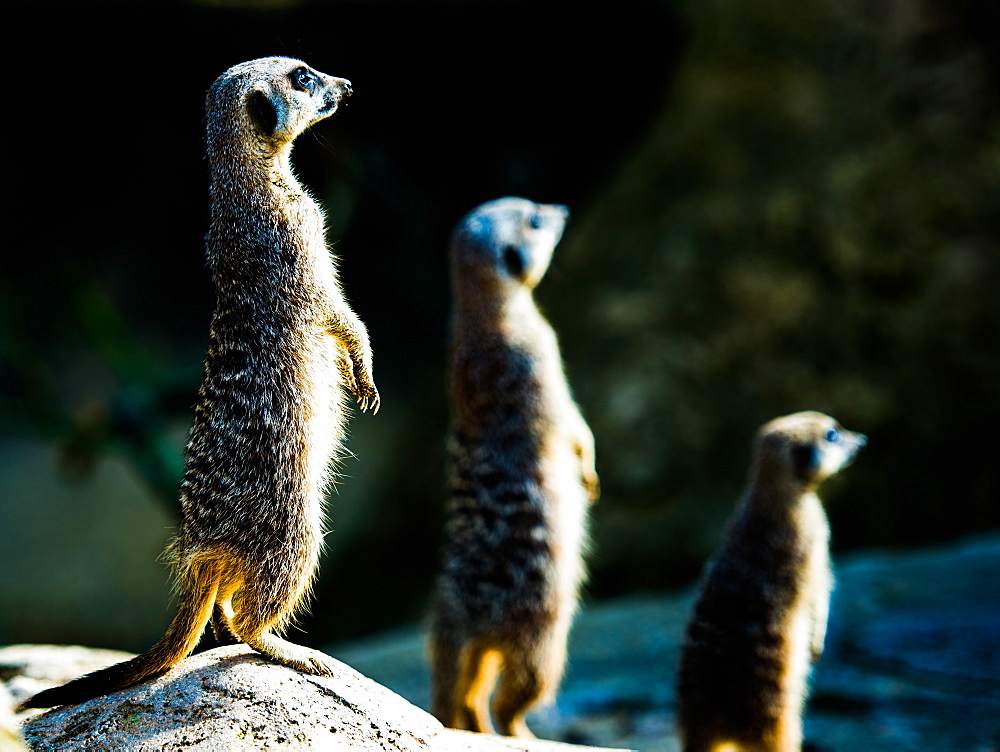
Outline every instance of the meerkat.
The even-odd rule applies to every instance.
[[[792,752],[802,749],[802,716],[811,664],[820,658],[824,644],[833,576],[829,558],[829,525],[816,491],[820,483],[850,463],[867,441],[864,435],[843,429],[832,417],[816,412],[802,412],[775,419],[759,429],[748,486],[730,524],[725,540],[708,569],[687,629],[678,675],[678,725],[685,752]]]
[[[523,717],[534,704],[552,700],[565,668],[567,636],[584,576],[583,554],[587,539],[588,506],[598,496],[593,437],[568,388],[555,333],[535,304],[532,292],[545,273],[569,216],[565,206],[536,204],[520,198],[504,198],[479,206],[460,222],[451,240],[451,267],[454,298],[450,361],[452,423],[449,440],[450,490],[442,569],[432,610],[429,649],[432,665],[432,711],[447,726],[482,732],[493,731],[488,700],[496,684],[492,707],[498,730],[505,735],[532,736]]]
[[[211,175],[211,224],[207,239],[207,260],[218,292],[202,382],[186,453],[186,465],[180,491],[181,525],[166,554],[177,575],[180,608],[162,640],[142,655],[38,694],[21,704],[21,708],[74,704],[133,685],[163,673],[193,651],[210,619],[223,642],[242,641],[277,663],[318,675],[332,673],[332,662],[324,654],[286,641],[280,636],[306,600],[313,580],[323,537],[323,503],[331,465],[341,449],[347,415],[345,390],[354,393],[363,409],[378,410],[379,397],[372,378],[372,356],[366,329],[345,301],[326,242],[322,210],[295,178],[289,161],[294,139],[311,125],[333,114],[352,90],[349,81],[320,73],[298,60],[270,56],[227,69],[211,86],[206,99],[207,156]]]

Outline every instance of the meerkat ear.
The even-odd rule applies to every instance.
[[[522,279],[527,268],[528,263],[524,249],[514,245],[510,245],[505,248],[503,260],[509,274],[516,279]]]
[[[802,479],[807,479],[813,476],[819,470],[821,462],[820,450],[812,443],[806,444],[796,444],[791,449],[791,455],[795,473]]]
[[[247,108],[252,120],[262,132],[269,136],[274,134],[278,124],[279,114],[270,97],[263,90],[255,89],[248,100]]]

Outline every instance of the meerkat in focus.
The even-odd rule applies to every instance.
[[[709,566],[687,629],[678,675],[678,725],[685,752],[736,750],[740,752],[794,752],[801,749],[803,712],[811,663],[818,660],[823,650],[833,578],[829,557],[829,526],[816,491],[820,483],[850,463],[867,441],[866,436],[843,429],[833,418],[816,412],[801,412],[770,421],[758,431],[748,486],[729,526],[725,541]]]
[[[218,292],[204,372],[189,441],[180,498],[182,518],[179,533],[166,552],[177,574],[180,597],[178,612],[162,640],[144,654],[28,698],[20,708],[73,704],[134,685],[164,672],[193,651],[210,619],[223,641],[241,641],[278,663],[314,674],[330,674],[332,663],[324,654],[286,641],[280,635],[306,600],[316,570],[324,529],[323,503],[332,463],[341,450],[347,416],[345,390],[355,394],[362,409],[378,410],[379,397],[372,378],[372,356],[366,329],[345,301],[326,242],[323,212],[293,175],[289,158],[295,138],[313,124],[333,114],[352,90],[349,81],[323,74],[292,58],[270,57],[239,64],[226,71],[212,84],[206,100],[207,153],[211,176],[211,224],[207,239],[207,259]]]
[[[451,241],[451,265],[454,300],[451,339],[450,380],[452,423],[449,441],[451,496],[447,518],[442,570],[433,607],[430,641],[433,712],[446,726],[491,732],[490,696],[500,674],[491,708],[499,731],[507,735],[531,736],[523,716],[534,704],[552,700],[565,668],[567,637],[585,572],[582,556],[587,540],[588,506],[598,496],[593,437],[572,397],[563,370],[556,335],[534,303],[533,290],[545,273],[569,215],[564,206],[536,204],[520,198],[503,198],[480,206],[460,221]]]

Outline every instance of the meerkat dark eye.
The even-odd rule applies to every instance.
[[[300,67],[291,73],[291,80],[296,89],[310,93],[314,91],[318,83],[317,77],[304,67]]]
[[[517,246],[511,245],[505,248],[503,259],[509,274],[513,277],[519,279],[523,276],[527,265],[523,250]]]
[[[836,429],[829,429],[825,435],[825,439],[829,442],[834,443],[840,440],[840,432]]]
[[[541,228],[544,223],[543,217],[537,212],[530,215],[528,222],[529,226],[533,229],[537,229]]]

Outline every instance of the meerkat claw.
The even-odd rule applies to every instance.
[[[350,374],[351,383],[347,386],[355,396],[362,411],[371,410],[373,414],[377,413],[380,405],[380,397],[377,389],[367,370],[356,366]]]
[[[380,405],[380,397],[377,391],[373,386],[366,395],[362,408],[364,410],[371,410],[372,414],[376,414],[378,412]]]
[[[331,666],[323,661],[312,657],[309,661],[312,670],[309,672],[318,676],[333,676],[334,672]]]

